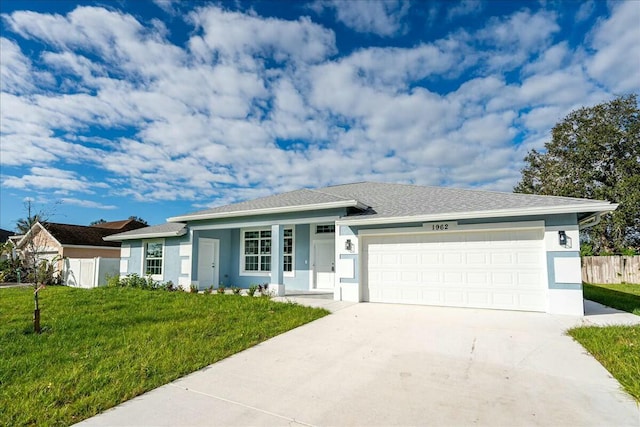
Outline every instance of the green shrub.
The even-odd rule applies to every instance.
[[[247,291],[247,295],[253,297],[256,292],[258,289],[258,285],[252,284]]]
[[[109,287],[119,287],[120,285],[120,279],[119,275],[115,275],[111,276],[107,275],[106,278],[106,286]]]
[[[225,287],[223,283],[220,283],[217,289],[217,293],[220,294],[224,294],[225,292]]]
[[[241,289],[242,288],[236,287],[232,287],[232,291],[234,295],[240,295]]]

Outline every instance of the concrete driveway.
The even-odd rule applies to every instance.
[[[636,316],[606,310],[584,318],[533,313],[363,303],[332,306],[336,313],[284,334],[125,403],[80,424],[84,426],[121,426],[130,425],[183,426],[374,425],[524,425],[640,426],[640,409],[600,364],[564,333],[567,328],[584,323],[635,321]]]

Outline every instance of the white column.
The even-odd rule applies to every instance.
[[[284,241],[284,228],[278,224],[276,225],[272,225],[271,236],[272,241],[271,248],[271,281],[269,285],[269,291],[278,296],[285,296],[284,276],[283,274],[284,268],[284,259],[283,255]]]

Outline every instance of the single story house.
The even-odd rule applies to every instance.
[[[47,222],[36,222],[16,243],[17,250],[22,252],[36,250],[43,259],[64,258],[92,258],[96,257],[119,258],[120,254],[120,243],[115,241],[104,241],[104,237],[114,234],[146,227],[146,225],[138,221],[130,219],[103,223],[91,226],[87,226]]]
[[[175,282],[185,288],[194,285],[201,289],[220,284],[245,288],[252,284],[269,283],[270,289],[281,295],[288,289],[333,292],[335,300],[382,302],[532,311],[583,315],[583,303],[579,249],[579,229],[597,224],[601,215],[616,209],[617,205],[609,202],[584,199],[383,183],[364,182],[314,189],[302,189],[169,218],[167,223],[108,236],[104,240],[122,242],[120,274],[151,275],[155,280]]]
[[[120,243],[116,241],[105,241],[104,237],[114,234],[146,227],[146,224],[135,220],[128,219],[103,223],[91,226],[87,226],[47,222],[37,222],[23,235],[13,240],[18,254],[24,257],[30,253],[36,253],[39,260],[56,260],[56,271],[65,273],[64,282],[76,286],[94,287],[94,282],[100,281],[104,283],[104,274],[99,278],[94,277],[99,270],[100,262],[95,266],[94,260],[109,259],[118,259],[120,255]],[[86,274],[80,274],[80,260],[91,260],[84,262]],[[117,268],[110,274],[118,274]],[[75,269],[69,267],[75,265]],[[88,285],[83,285],[83,281]]]

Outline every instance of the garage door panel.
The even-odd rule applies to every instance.
[[[544,255],[542,242],[543,230],[529,230],[460,232],[388,236],[368,236],[363,238],[363,252],[367,294],[370,301],[472,307],[546,311],[546,290],[543,272]]]

